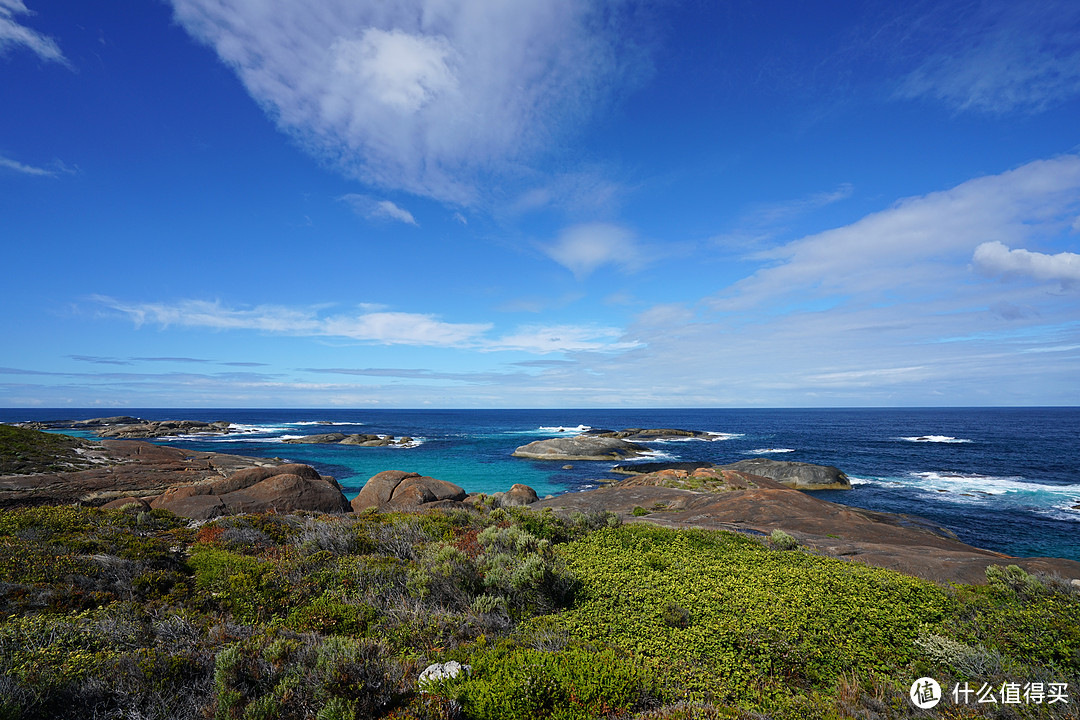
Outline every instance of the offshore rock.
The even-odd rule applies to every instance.
[[[649,429],[634,428],[617,431],[602,429],[589,429],[582,434],[588,436],[603,437],[643,442],[663,440],[696,438],[701,439],[711,439],[717,436],[711,433],[691,430],[666,428],[660,429]]]
[[[641,445],[621,439],[598,436],[583,435],[569,437],[560,437],[536,441],[517,448],[512,454],[515,457],[543,460],[568,461],[606,461],[627,459],[648,453],[649,449]]]
[[[768,477],[793,489],[802,490],[851,490],[851,485],[847,475],[835,467],[788,461],[780,461],[763,458],[754,458],[717,467]]]
[[[229,433],[231,425],[228,421],[207,422],[188,420],[167,420],[163,421],[147,421],[131,424],[107,424],[95,433],[101,438],[134,439],[142,439],[197,434],[205,434],[220,435]]]
[[[465,499],[466,491],[457,485],[413,472],[395,471],[383,471],[370,478],[357,496],[351,503],[351,509],[355,512],[361,512],[370,508],[379,510],[411,508],[426,504],[446,501],[459,502]]]
[[[413,443],[413,438],[409,437],[396,438],[392,435],[368,434],[354,434],[348,435],[338,432],[333,432],[286,439],[282,442],[294,444],[330,444],[353,445],[365,447],[405,446]]]

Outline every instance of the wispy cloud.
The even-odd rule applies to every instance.
[[[283,130],[293,134],[310,151],[370,185],[467,205],[478,199],[479,187],[494,175],[518,172],[516,165],[585,118],[618,87],[634,82],[640,49],[622,23],[624,3],[524,0],[511,3],[458,0],[405,0],[393,3],[361,3],[351,0],[243,2],[239,0],[172,0],[177,21],[194,37],[212,47]]]
[[[1000,242],[994,241],[981,244],[974,250],[973,261],[980,270],[993,275],[1006,275],[1025,276],[1040,280],[1060,281],[1065,287],[1080,283],[1080,254],[1069,252],[1063,252],[1052,255],[1020,249],[1012,249]]]
[[[46,168],[28,165],[12,159],[0,156],[0,168],[5,168],[23,174],[42,177],[56,177],[62,174],[75,174],[76,171],[60,163],[54,163],[54,167]]]
[[[954,5],[944,4],[921,23],[922,27],[936,28],[925,38],[937,49],[904,79],[897,93],[901,98],[933,97],[960,111],[999,113],[1018,111],[1034,112],[1080,94],[1080,6],[1072,0],[1044,0],[1040,2],[1012,2],[1008,0],[993,0],[973,5],[969,12],[958,12]]]
[[[410,212],[388,200],[375,198],[364,194],[352,193],[343,196],[339,199],[349,204],[357,214],[370,220],[392,220],[419,227],[418,223]]]
[[[56,42],[51,38],[44,35],[21,24],[16,20],[16,16],[33,14],[21,0],[0,0],[0,55],[12,47],[25,47],[38,55],[41,59],[67,65],[67,61]]]
[[[586,325],[527,325],[512,333],[501,337],[488,344],[487,349],[494,350],[516,350],[542,354],[556,352],[619,352],[638,347],[640,342],[622,340],[624,332],[618,328]]]
[[[186,300],[175,303],[131,303],[96,295],[91,301],[129,317],[137,326],[154,325],[225,331],[255,331],[274,334],[314,337],[334,337],[381,345],[401,345],[469,349],[488,352],[499,351],[516,351],[540,354],[563,352],[619,352],[638,346],[636,342],[621,340],[622,332],[619,328],[593,325],[526,325],[511,332],[495,335],[491,323],[448,323],[435,315],[388,311],[365,311],[330,314],[323,308],[290,308],[278,306],[259,306],[251,308],[229,308],[217,302]]]
[[[186,300],[174,304],[156,303],[130,303],[103,296],[96,296],[91,300],[130,317],[139,326],[146,324],[225,330],[252,330],[272,333],[311,336],[329,336],[387,345],[450,346],[468,345],[490,329],[490,324],[447,323],[433,315],[398,312],[359,312],[351,314],[323,315],[316,309],[262,305],[251,308],[231,308],[214,301]]]
[[[949,190],[903,200],[890,208],[865,217],[853,224],[800,239],[759,255],[772,265],[739,282],[715,299],[714,308],[730,310],[758,306],[857,297],[862,304],[939,295],[945,284],[955,282],[957,268],[969,263],[976,246],[990,242],[1016,244],[1058,236],[1080,209],[1080,155],[1067,155],[1055,159],[1034,162],[1003,174],[974,179]]]
[[[554,242],[541,247],[542,251],[558,263],[568,269],[579,279],[584,279],[602,266],[609,265],[625,270],[637,270],[644,262],[644,256],[634,233],[622,226],[606,223],[590,223],[572,226],[564,230]]]

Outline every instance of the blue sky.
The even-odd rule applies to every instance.
[[[649,2],[633,0],[403,0],[391,4],[349,0],[0,0],[0,237],[2,241],[0,407],[508,407],[1080,405],[1080,4],[1074,2]]]

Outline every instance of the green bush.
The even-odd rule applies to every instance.
[[[560,553],[582,585],[571,608],[553,617],[529,623],[535,628],[551,625],[589,642],[607,641],[637,655],[697,697],[712,697],[750,707],[766,707],[801,689],[831,687],[845,672],[893,672],[915,656],[914,640],[925,627],[939,627],[948,605],[946,595],[930,583],[876,568],[800,553],[770,551],[755,541],[731,533],[669,530],[641,524],[597,531],[584,539],[563,547]]]
[[[551,718],[559,720],[582,720],[623,715],[658,703],[659,686],[654,675],[626,654],[609,647],[575,646],[556,652],[547,652],[503,643],[477,650],[469,659],[471,671],[456,678],[432,683],[431,692],[449,697],[460,703],[466,716],[478,720],[533,720],[537,718]]]

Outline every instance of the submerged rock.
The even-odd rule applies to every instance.
[[[338,432],[318,434],[286,439],[282,442],[293,444],[330,444],[353,445],[365,447],[406,446],[414,442],[412,437],[396,438],[392,435],[368,434],[354,434],[348,435]]]

